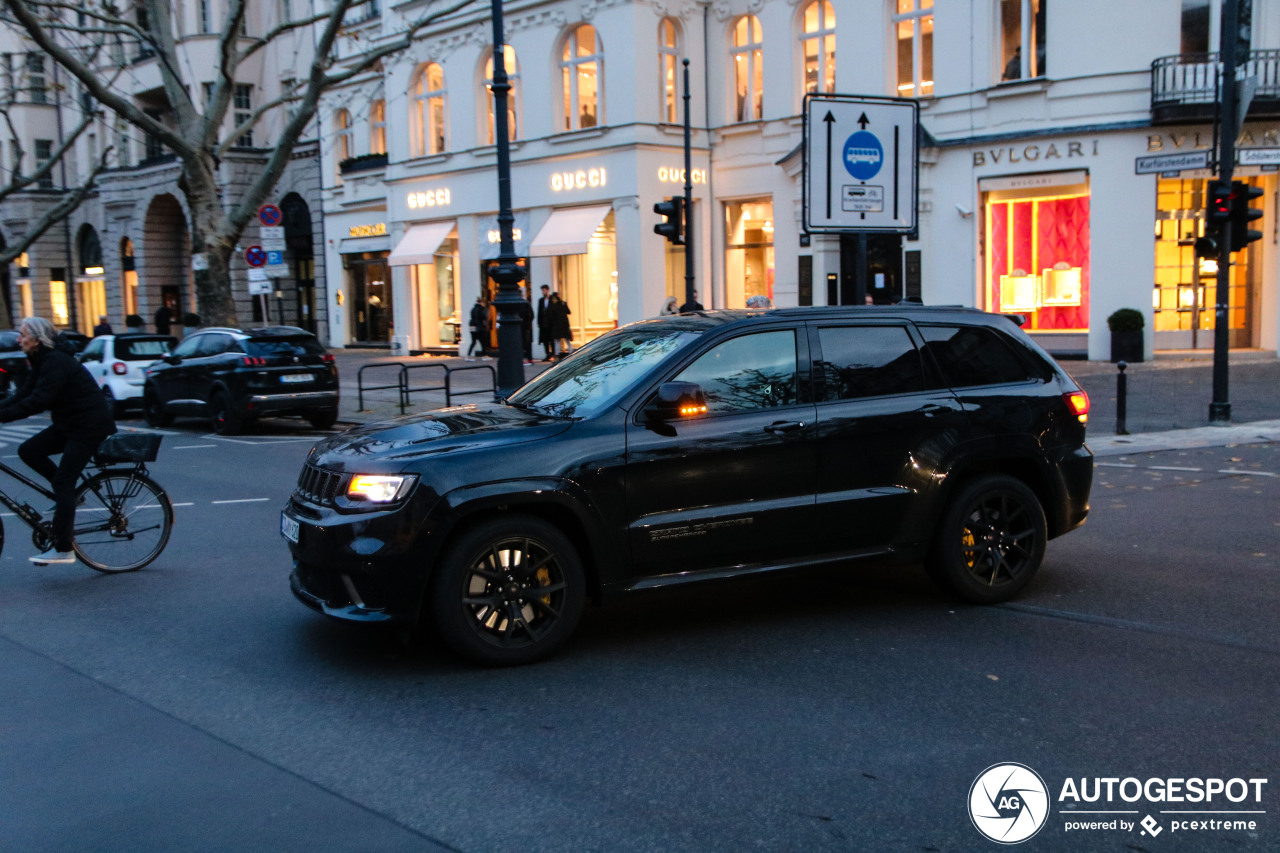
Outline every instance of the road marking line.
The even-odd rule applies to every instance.
[[[1116,463],[1105,463],[1095,462],[1095,467],[1133,468],[1140,467],[1136,464]]]
[[[187,507],[196,505],[192,502],[185,502],[181,503],[171,503],[171,507]]]
[[[1177,471],[1188,472],[1200,472],[1204,470],[1202,468],[1194,467],[1169,466],[1150,466],[1151,470]]]
[[[271,498],[263,497],[264,498],[241,499],[212,501],[211,503],[215,505],[222,504],[228,504],[252,502],[265,502],[271,500]]]
[[[1219,469],[1216,473],[1233,475],[1256,476],[1275,477],[1280,476],[1276,473],[1260,471],[1254,471],[1234,469]]]
[[[216,447],[216,444],[204,444],[200,445],[193,445],[171,447],[167,449],[174,450],[196,449]]]

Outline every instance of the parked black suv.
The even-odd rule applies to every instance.
[[[314,446],[280,521],[295,562],[290,584],[296,596],[312,608],[343,619],[432,625],[455,650],[479,663],[515,664],[543,656],[570,635],[587,599],[665,585],[866,558],[920,562],[949,591],[970,602],[1000,602],[1016,595],[1039,569],[1047,541],[1080,525],[1087,514],[1094,459],[1084,444],[1088,397],[1012,320],[974,310],[903,306],[698,312],[636,323],[606,334],[521,388],[504,404],[460,406],[353,429]]]
[[[338,417],[339,387],[336,362],[312,333],[296,327],[277,326],[246,330],[219,328],[201,329],[182,340],[169,355],[147,368],[143,396],[143,407],[148,424],[157,427],[167,426],[177,414],[210,417],[215,432],[228,435],[239,433],[247,420],[262,416],[301,415],[315,428],[332,427]]]

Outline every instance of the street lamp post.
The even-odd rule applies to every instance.
[[[521,302],[519,284],[525,277],[525,271],[515,254],[513,234],[514,216],[511,203],[509,131],[507,102],[510,86],[506,72],[502,0],[491,0],[493,33],[493,64],[492,87],[494,98],[494,123],[498,160],[498,172],[500,249],[498,263],[491,275],[498,284],[498,294],[494,301],[498,314],[499,331],[497,393],[498,399],[504,399],[524,383]]]

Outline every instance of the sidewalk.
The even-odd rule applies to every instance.
[[[1155,360],[1127,366],[1127,436],[1115,436],[1118,367],[1108,362],[1062,361],[1062,365],[1090,396],[1089,445],[1099,455],[1178,447],[1219,446],[1223,444],[1280,440],[1280,361],[1271,352],[1237,351],[1230,354],[1228,384],[1233,424],[1210,427],[1207,416],[1213,395],[1211,353],[1157,353]],[[335,349],[342,392],[340,422],[355,424],[387,419],[401,414],[396,388],[366,390],[361,407],[357,384],[362,367],[366,387],[397,384],[399,365],[413,365],[409,371],[410,397],[406,414],[445,407],[444,391],[411,389],[443,384],[444,371],[420,365],[446,365],[452,368],[491,368],[496,377],[497,358],[469,360],[454,356],[392,356],[388,350],[360,349]],[[456,396],[453,404],[482,403],[491,401],[489,369],[457,371],[452,376],[453,392],[482,392]],[[527,381],[551,365],[538,360],[532,365],[522,367]]]

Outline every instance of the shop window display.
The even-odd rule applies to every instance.
[[[986,205],[986,303],[988,310],[1027,315],[1029,330],[1060,331],[1084,331],[1088,329],[1089,289],[1089,194],[1085,193],[1001,199],[1001,193],[990,193]]]

